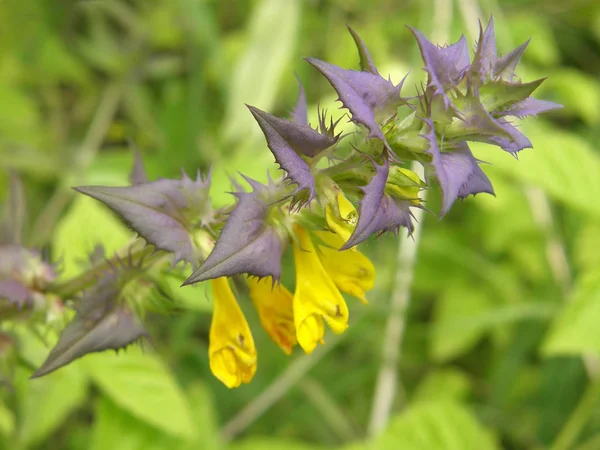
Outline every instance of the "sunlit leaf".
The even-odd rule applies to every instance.
[[[82,268],[82,262],[87,261],[89,253],[99,244],[103,246],[107,255],[111,255],[126,244],[133,237],[123,224],[105,207],[95,200],[80,195],[74,202],[71,208],[63,218],[58,222],[53,243],[53,254],[62,261],[62,270],[61,275],[66,278],[80,273]]]
[[[0,400],[0,436],[7,438],[13,433],[15,425],[15,420],[14,415],[10,409]]]
[[[371,450],[493,450],[499,448],[490,432],[480,425],[466,407],[458,403],[432,401],[415,404],[404,413],[392,419],[384,432],[371,446]]]
[[[600,202],[589,200],[600,197],[600,158],[585,140],[576,135],[543,125],[538,119],[534,121],[529,119],[522,125],[534,146],[533,150],[520,151],[518,161],[501,152],[495,152],[492,148],[479,144],[473,144],[472,148],[476,157],[492,164],[512,178],[538,186],[551,196],[567,205],[600,218]]]
[[[232,72],[232,79],[229,85],[229,93],[224,122],[224,136],[228,142],[260,135],[260,130],[245,109],[244,103],[252,104],[266,110],[270,110],[275,100],[280,79],[293,53],[298,35],[299,11],[300,3],[295,1],[263,0],[256,4],[251,17],[246,41],[247,45]]]
[[[31,446],[42,442],[56,430],[75,409],[84,403],[88,389],[88,379],[78,366],[71,366],[48,377],[31,381],[27,379],[28,373],[22,373],[22,378],[19,384],[20,400],[20,421],[17,432],[18,440],[25,445]]]
[[[415,391],[412,398],[412,402],[435,401],[461,401],[465,400],[471,390],[470,381],[466,373],[457,369],[452,368],[436,370],[430,373],[420,382]]]
[[[141,352],[138,348],[132,347],[117,355],[110,353],[100,353],[89,356],[81,363],[95,384],[120,407],[126,410],[134,416],[172,435],[183,437],[191,437],[196,432],[189,404],[173,376],[155,354]]]
[[[448,287],[435,304],[433,332],[430,346],[432,358],[439,361],[451,359],[466,352],[482,337],[486,330],[486,325],[479,320],[481,313],[487,311],[493,306],[484,291],[473,286],[466,285],[462,282],[457,282]],[[448,324],[458,320],[462,325],[449,329]],[[467,321],[471,326],[464,326]]]
[[[546,355],[569,354],[579,354],[589,352],[600,352],[600,306],[600,271],[594,270],[579,279],[577,287],[569,302],[555,319],[542,346],[542,352]]]

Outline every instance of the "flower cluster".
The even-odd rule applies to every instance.
[[[504,55],[497,55],[492,19],[485,30],[481,29],[472,59],[465,38],[445,47],[436,46],[410,26],[420,50],[428,78],[413,98],[401,94],[403,82],[396,84],[380,75],[362,39],[350,28],[359,53],[360,70],[345,69],[311,57],[305,60],[328,80],[356,128],[351,145],[336,129],[337,125],[321,110],[316,128],[308,123],[306,95],[302,86],[290,119],[276,117],[253,106],[247,106],[263,132],[269,149],[284,175],[265,184],[244,177],[251,189],[247,190],[237,185],[235,206],[213,209],[208,194],[211,177],[191,179],[148,181],[138,163],[130,187],[81,187],[76,190],[104,203],[122,217],[149,245],[174,255],[173,265],[184,260],[196,269],[183,285],[211,281],[214,305],[209,348],[210,367],[215,376],[230,388],[249,382],[257,370],[257,353],[250,328],[228,278],[235,277],[245,285],[266,333],[288,355],[296,344],[309,354],[324,340],[325,324],[336,334],[348,328],[349,310],[342,293],[348,294],[366,303],[366,292],[374,286],[375,272],[372,262],[355,247],[371,236],[406,228],[410,234],[414,228],[412,208],[424,208],[419,193],[436,182],[442,191],[441,215],[446,214],[457,199],[484,192],[493,193],[492,185],[468,147],[470,141],[486,142],[514,155],[532,144],[511,122],[509,118],[535,115],[561,106],[529,96],[544,80],[523,83],[514,73],[527,43]],[[280,283],[283,253],[292,251],[295,267],[295,286],[292,292]],[[143,332],[136,320],[120,320],[118,327],[136,325],[135,334],[112,328],[112,332],[132,339]],[[110,314],[124,317],[119,303],[104,301]],[[416,161],[425,167],[425,181],[407,167]]]

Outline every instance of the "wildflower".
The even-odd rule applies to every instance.
[[[364,43],[357,34],[350,27],[349,30],[357,45],[362,71],[347,70],[314,58],[304,58],[307,62],[317,69],[330,83],[336,91],[343,106],[351,112],[351,122],[364,125],[369,131],[368,137],[381,140],[389,150],[389,145],[379,124],[395,114],[398,107],[407,103],[405,99],[401,97],[400,93],[404,80],[397,85],[382,77],[376,68]]]
[[[347,328],[349,313],[347,306],[337,287],[324,268],[314,247],[308,232],[303,228],[295,226],[297,241],[293,246],[294,258],[296,269],[296,288],[293,300],[294,319],[298,343],[308,355],[313,351],[318,343],[323,343],[324,329],[324,320],[335,334],[340,334]]]
[[[249,383],[252,379],[256,370],[257,355],[252,336],[247,322],[236,300],[226,277],[221,277],[212,280],[214,303],[214,309],[210,331],[209,360],[211,370],[215,376],[229,388],[237,387],[244,383]]]
[[[238,203],[228,218],[212,251],[203,263],[183,284],[186,285],[224,276],[230,276],[245,273],[259,277],[271,276],[275,280],[279,279],[281,272],[281,257],[283,250],[284,239],[281,235],[276,225],[268,221],[270,189],[275,186],[265,186],[249,178],[245,179],[253,188],[252,192],[237,192],[233,194],[238,198]]]
[[[144,337],[149,339],[149,335],[132,309],[122,297],[123,287],[117,272],[105,274],[101,279],[98,284],[84,294],[74,319],[69,323],[61,335],[58,342],[40,368],[32,376],[39,377],[49,373],[87,354],[110,349],[118,350]],[[131,282],[137,284],[136,279]],[[123,272],[122,276],[128,275]]]
[[[425,121],[429,131],[423,135],[429,143],[427,151],[432,157],[431,165],[441,187],[443,200],[442,204],[441,215],[445,215],[449,210],[456,199],[466,197],[471,194],[475,195],[482,192],[495,194],[490,181],[481,169],[466,143],[464,142],[459,143],[454,151],[442,153],[439,148],[433,125],[430,121]]]
[[[85,186],[73,189],[102,202],[123,218],[125,222],[147,241],[158,249],[173,253],[175,262],[185,261],[195,265],[202,255],[194,245],[189,233],[198,221],[203,226],[207,226],[213,221],[213,212],[208,193],[210,186],[210,176],[203,180],[198,172],[197,179],[191,180],[184,172],[181,180],[162,179],[151,182],[143,182],[127,187]]]
[[[386,158],[381,166],[373,162],[376,172],[367,186],[363,187],[364,195],[359,206],[359,218],[355,230],[346,243],[340,249],[346,250],[360,243],[373,234],[387,232],[396,232],[401,227],[406,227],[411,234],[413,228],[412,215],[409,209],[411,202],[406,200],[398,201],[385,192],[389,171],[389,164]]]
[[[339,290],[360,299],[363,303],[367,303],[365,292],[373,288],[375,277],[375,268],[371,261],[361,253],[352,249],[339,251],[345,241],[339,235],[329,232],[316,232],[315,234],[325,245],[318,246],[320,260],[325,270]]]
[[[358,218],[358,216],[355,208],[349,200],[346,197],[342,191],[338,189],[334,205],[328,204],[325,208],[325,217],[327,225],[331,230],[342,238],[344,242],[348,240],[355,228]]]
[[[287,289],[280,284],[274,284],[271,278],[258,279],[253,277],[247,279],[250,297],[254,305],[258,312],[261,323],[269,336],[286,354],[290,355],[292,351],[292,347],[297,344],[295,332],[293,313],[293,296]]]
[[[267,141],[268,146],[281,168],[287,172],[287,178],[298,185],[298,191],[308,190],[308,198],[305,203],[310,202],[316,194],[316,187],[310,164],[306,159],[318,158],[319,154],[334,145],[339,140],[339,135],[335,136],[333,131],[334,125],[328,130],[325,128],[323,120],[320,131],[314,130],[308,125],[306,115],[306,108],[303,89],[301,89],[298,102],[293,116],[297,122],[276,117],[253,106],[247,105],[263,132]]]

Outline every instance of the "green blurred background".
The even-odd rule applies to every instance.
[[[0,384],[0,449],[197,449],[374,450],[600,449],[600,57],[600,3],[595,1],[521,0],[433,0],[153,0],[99,1],[1,0],[0,5],[0,200],[6,196],[8,168],[22,175],[29,203],[23,241],[30,246],[46,249],[54,261],[61,259],[65,279],[82,271],[79,262],[100,242],[110,253],[126,243],[132,234],[104,207],[71,191],[69,186],[87,184],[125,185],[131,165],[130,141],[141,150],[151,179],[213,168],[213,199],[218,206],[231,201],[229,176],[239,171],[263,180],[273,160],[244,102],[285,117],[298,95],[294,72],[304,81],[314,118],[317,104],[340,116],[332,89],[301,57],[314,56],[343,67],[357,67],[357,52],[344,24],[360,32],[382,74],[397,82],[409,71],[406,93],[424,78],[418,49],[405,23],[444,43],[456,41],[462,32],[474,43],[478,19],[494,14],[499,52],[504,53],[533,37],[517,74],[525,81],[548,77],[535,96],[564,104],[564,109],[521,124],[536,149],[522,151],[518,161],[491,146],[473,146],[496,190],[496,197],[482,195],[459,203],[441,222],[434,213],[425,215],[404,331],[399,361],[391,364],[399,387],[388,426],[373,434],[372,407],[379,370],[389,366],[383,352],[395,292],[397,241],[390,235],[361,246],[377,266],[377,282],[366,307],[350,299],[351,327],[308,358],[297,351],[287,358],[260,329],[256,316],[248,314],[259,353],[259,369],[252,384],[228,391],[210,373],[206,354],[211,308],[205,288],[175,290],[187,313],[149,318],[155,349],[91,355],[41,380],[27,380],[50,350],[31,329],[17,328],[19,365],[9,367],[13,387]],[[428,207],[439,212],[440,195],[432,188]],[[61,311],[49,311],[49,319],[58,320]],[[0,349],[0,367],[7,364]]]

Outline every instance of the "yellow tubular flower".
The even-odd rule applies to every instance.
[[[375,267],[368,258],[358,251],[345,250],[341,252],[337,250],[345,243],[340,236],[330,232],[316,232],[315,235],[321,239],[325,245],[319,246],[319,254],[321,262],[323,266],[339,290],[360,299],[363,303],[367,303],[365,292],[373,288],[375,277]]]
[[[323,267],[307,231],[296,225],[297,242],[294,242],[293,251],[296,270],[296,288],[293,299],[293,306],[294,320],[298,342],[305,352],[309,354],[313,351],[318,343],[323,343],[324,327],[324,320],[336,335],[347,329],[349,312],[346,304],[338,289]]]
[[[209,353],[210,368],[214,375],[229,388],[239,387],[241,383],[249,383],[256,372],[257,354],[253,339],[247,322],[236,300],[226,277],[222,277],[212,280],[214,308],[210,332]]]
[[[293,296],[286,288],[279,284],[273,286],[271,277],[267,277],[260,280],[256,278],[247,278],[250,296],[258,312],[262,324],[267,333],[275,343],[279,345],[286,354],[290,355],[292,352],[292,348],[297,342],[294,323],[293,312]]]
[[[337,196],[337,209],[328,204],[325,208],[325,216],[327,225],[331,230],[342,238],[345,243],[353,233],[358,219],[357,211],[350,201],[346,198],[342,191],[338,191]]]

